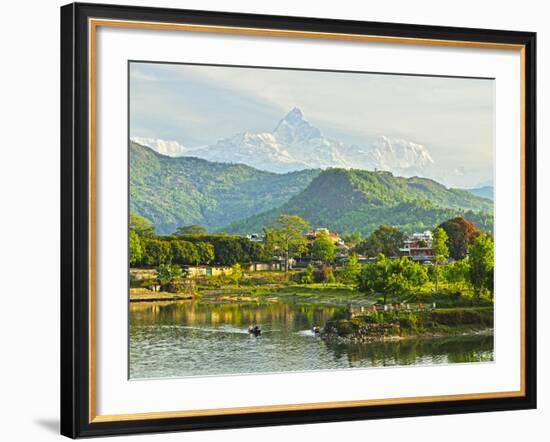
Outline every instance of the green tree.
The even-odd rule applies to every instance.
[[[238,262],[231,267],[231,271],[230,278],[232,282],[238,285],[239,285],[240,281],[242,278],[243,274],[241,266]]]
[[[144,265],[149,266],[158,266],[162,264],[170,263],[172,259],[170,241],[163,241],[155,239],[149,239],[145,238],[142,240],[143,254],[142,261]]]
[[[171,290],[175,281],[183,276],[183,272],[181,267],[175,265],[169,264],[160,264],[157,269],[157,278],[158,282],[161,286],[161,290]]]
[[[448,237],[449,254],[453,259],[458,260],[465,258],[467,256],[469,248],[479,233],[473,223],[461,217],[457,217],[442,223],[439,227],[445,231]]]
[[[449,250],[447,244],[448,240],[448,236],[444,229],[438,226],[433,232],[432,248],[435,256],[441,259],[446,259],[449,254]]]
[[[283,253],[285,260],[285,272],[288,272],[289,266],[289,259],[291,256],[303,253],[307,248],[307,243],[304,235],[307,231],[309,227],[308,223],[300,217],[296,215],[282,214],[276,218],[271,227],[270,233],[272,236],[271,240],[275,250],[278,250]]]
[[[477,296],[487,290],[493,298],[494,255],[494,243],[492,237],[486,234],[481,234],[476,239],[470,248],[469,256],[470,272],[470,281]]]
[[[193,224],[193,225],[182,226],[177,228],[174,234],[178,236],[185,235],[204,235],[208,234],[208,232],[206,228],[202,226],[197,224]]]
[[[196,246],[192,243],[187,241],[179,240],[171,240],[170,243],[172,261],[177,264],[182,265],[186,265],[195,264],[200,262],[200,258],[199,253]]]
[[[334,283],[335,279],[332,267],[331,267],[327,265],[323,264],[314,272],[314,281],[318,282],[327,283]]]
[[[344,265],[342,271],[342,281],[349,284],[357,282],[357,278],[361,270],[361,266],[359,263],[357,255],[354,253],[349,256]]]
[[[208,264],[212,262],[215,258],[214,246],[208,242],[198,242],[195,244],[197,253],[197,260],[194,264]]]
[[[275,235],[272,229],[264,227],[263,230],[263,247],[265,255],[269,258],[272,258],[276,252]]]
[[[321,261],[324,263],[331,263],[334,259],[336,255],[336,247],[334,243],[330,238],[328,234],[324,232],[320,232],[317,236],[313,242],[312,247],[312,255],[313,259]]]
[[[355,247],[361,242],[362,238],[362,236],[360,232],[350,232],[352,233],[348,233],[343,236],[344,243],[351,249]]]
[[[446,232],[441,227],[437,227],[433,232],[432,248],[434,253],[434,264],[433,273],[435,284],[435,289],[438,290],[439,282],[441,278],[444,278],[444,273],[441,267],[443,265],[446,263],[449,252],[447,245],[448,237]]]
[[[356,247],[358,252],[373,257],[382,254],[388,257],[399,255],[399,250],[403,245],[405,235],[398,228],[386,225],[382,225]]]
[[[460,290],[464,284],[469,282],[470,267],[468,259],[463,259],[455,262],[446,266],[445,271],[445,276],[448,282],[456,285]]]
[[[140,239],[136,232],[134,230],[130,230],[129,235],[129,262],[131,266],[133,266],[141,262],[143,252]]]
[[[380,253],[376,262],[365,264],[358,276],[358,288],[362,291],[382,295],[384,304],[387,304],[387,296],[396,297],[400,296],[413,289],[423,286],[428,280],[427,269],[423,266],[414,262],[409,257],[402,257],[392,261]]]
[[[249,258],[249,262],[253,263],[263,261],[270,258],[270,256],[266,254],[263,244],[255,241],[251,241],[247,239],[247,251]]]
[[[240,262],[244,262],[248,261],[248,257],[243,247],[243,243],[234,237],[226,236],[217,239],[215,243],[215,258],[218,263],[222,265],[233,265]]]
[[[129,230],[135,232],[138,236],[146,238],[151,238],[155,236],[155,230],[151,222],[147,219],[135,213],[130,212],[129,221]]]
[[[220,234],[209,234],[207,235],[184,235],[178,236],[179,239],[191,242],[196,245],[208,243],[213,247],[213,255],[212,250],[208,245],[199,248],[204,253],[199,261],[202,263],[214,262],[220,265],[231,266],[236,263],[250,263],[263,258],[264,254],[262,245],[249,240],[248,238],[234,235]]]
[[[313,281],[313,277],[314,267],[310,264],[309,263],[306,269],[301,276],[300,282],[303,284],[311,284]]]

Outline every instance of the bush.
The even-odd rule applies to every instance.
[[[184,276],[181,268],[177,266],[169,264],[160,264],[157,270],[157,280],[160,285],[162,290],[173,292],[177,291],[178,285],[177,287],[176,281],[178,282],[184,278]]]
[[[479,308],[441,309],[432,311],[430,317],[433,323],[437,324],[450,326],[467,325],[479,325],[492,327],[494,322],[493,308],[487,307],[481,307]]]
[[[400,312],[397,319],[401,328],[409,331],[416,332],[418,328],[418,317],[410,312]]]
[[[314,269],[312,265],[310,264],[309,263],[305,271],[300,273],[299,276],[299,282],[303,284],[309,284],[313,283],[314,277],[313,272],[314,274]]]
[[[321,265],[313,274],[313,278],[315,282],[326,283],[334,283],[335,281],[333,270],[330,266],[325,265]]]

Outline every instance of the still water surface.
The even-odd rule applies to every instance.
[[[419,365],[449,363],[493,361],[493,335],[488,334],[426,339],[413,339],[380,343],[358,344],[326,343],[311,331],[313,326],[321,326],[334,316],[343,314],[343,307],[305,304],[279,303],[258,304],[252,303],[240,304],[236,303],[220,304],[192,302],[168,303],[133,303],[130,307],[130,375],[132,379],[292,371],[404,365]],[[248,334],[248,327],[251,323],[261,325],[262,333],[258,338]]]

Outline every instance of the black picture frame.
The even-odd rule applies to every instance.
[[[523,32],[324,19],[158,8],[74,3],[61,7],[61,306],[61,434],[72,438],[124,434],[246,427],[464,413],[536,408],[536,104],[536,33]],[[90,246],[88,234],[91,221],[89,210],[90,193],[89,178],[90,159],[88,150],[89,130],[89,64],[89,18],[96,18],[167,23],[177,23],[262,29],[274,29],[323,33],[384,36],[405,38],[522,45],[524,53],[524,235],[525,248],[524,259],[524,390],[523,396],[331,408],[230,414],[212,416],[149,418],[136,420],[94,421],[90,419],[90,307]]]

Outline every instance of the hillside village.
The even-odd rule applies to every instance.
[[[258,286],[320,283],[345,285],[361,292],[387,296],[388,292],[403,294],[425,289],[428,285],[438,291],[443,283],[465,292],[492,297],[492,234],[478,231],[472,223],[462,218],[454,218],[443,223],[435,229],[406,234],[396,227],[382,225],[365,239],[358,233],[341,235],[326,228],[311,228],[307,222],[295,215],[281,215],[276,223],[265,228],[262,234],[251,234],[244,236],[208,233],[202,226],[184,226],[171,235],[155,235],[153,226],[145,219],[134,214],[131,219],[130,250],[131,277],[135,288],[155,291],[197,293],[196,286],[239,286],[253,281]],[[383,264],[382,275],[370,275]],[[379,285],[373,285],[377,277],[388,280]],[[392,265],[400,281],[392,280]],[[470,258],[471,251],[476,251],[475,259]]]

